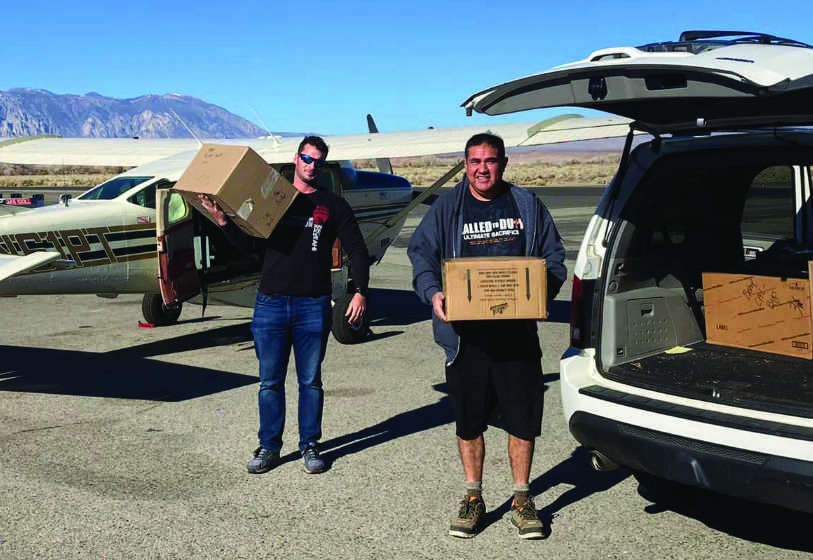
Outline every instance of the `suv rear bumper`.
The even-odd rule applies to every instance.
[[[737,497],[813,513],[813,462],[758,453],[682,437],[620,422],[582,411],[576,411],[570,418],[570,432],[584,446],[599,451],[621,465],[659,477]]]

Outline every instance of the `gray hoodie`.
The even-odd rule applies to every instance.
[[[461,257],[462,241],[462,209],[469,182],[465,179],[449,192],[445,193],[434,202],[411,237],[407,252],[413,267],[413,286],[420,300],[430,305],[434,294],[442,290],[442,260]],[[553,300],[566,279],[565,251],[552,217],[542,202],[531,192],[506,182],[524,224],[526,255],[546,258],[548,299]],[[454,360],[458,352],[459,338],[451,323],[444,322],[432,313],[434,340],[445,350],[448,364]]]

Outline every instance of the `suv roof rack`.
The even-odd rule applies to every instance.
[[[679,41],[683,42],[714,38],[727,37],[738,37],[738,39],[733,39],[732,42],[755,42],[763,44],[770,44],[774,43],[785,44],[793,44],[810,48],[811,46],[794,40],[763,33],[746,31],[699,30],[689,30],[681,33]]]
[[[794,40],[763,33],[746,31],[702,30],[689,30],[681,33],[678,41],[657,42],[636,47],[640,50],[651,52],[690,52],[696,54],[710,48],[716,48],[721,46],[746,43],[757,44],[791,46],[806,48],[813,48],[811,45]]]

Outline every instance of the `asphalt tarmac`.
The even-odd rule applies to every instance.
[[[176,327],[139,329],[140,297],[36,296],[0,299],[0,532],[0,559],[236,559],[240,558],[329,559],[424,559],[541,557],[563,559],[669,558],[674,559],[809,558],[813,545],[807,530],[813,517],[701,493],[674,504],[655,503],[625,470],[599,473],[589,468],[585,452],[572,439],[562,418],[557,361],[568,344],[569,283],[551,307],[551,319],[541,326],[544,372],[548,381],[542,439],[537,442],[531,488],[550,535],[542,541],[520,541],[508,517],[511,485],[504,432],[488,430],[484,494],[489,509],[487,529],[471,541],[451,538],[446,531],[462,495],[462,473],[456,451],[451,411],[445,391],[442,352],[432,341],[429,308],[420,304],[411,290],[406,241],[420,217],[416,213],[382,263],[372,269],[372,341],[347,347],[331,339],[324,367],[326,395],[323,448],[332,468],[322,475],[305,475],[296,448],[297,433],[295,373],[288,377],[288,412],[283,464],[265,475],[249,475],[244,468],[256,444],[256,362],[249,328],[250,310],[226,307],[186,307]],[[568,248],[569,269],[594,203],[565,197],[550,205]]]

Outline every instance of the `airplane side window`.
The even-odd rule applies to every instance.
[[[189,207],[181,195],[175,192],[171,192],[169,196],[169,200],[167,204],[167,214],[168,224],[171,225],[185,219],[190,215],[190,211]]]
[[[128,197],[127,201],[142,207],[151,208],[155,208],[155,185],[151,185]]]
[[[167,180],[160,180],[146,187],[127,198],[128,202],[147,208],[156,209],[156,189],[161,188],[170,188],[174,183]]]
[[[333,192],[336,192],[336,189],[334,185],[334,171],[329,168],[324,168],[324,170],[317,179],[317,187],[321,189]]]
[[[294,165],[289,163],[283,164],[279,166],[278,170],[282,176],[289,182],[293,182],[294,172]]]

